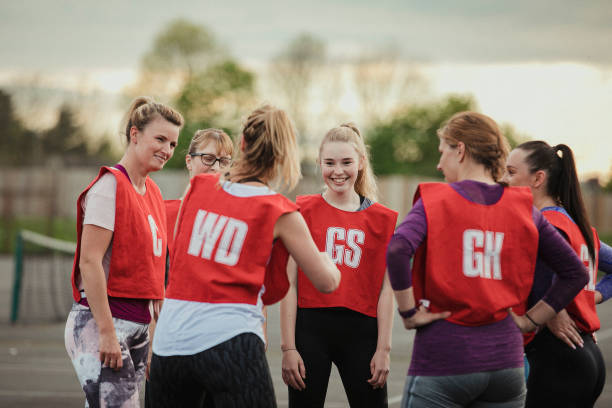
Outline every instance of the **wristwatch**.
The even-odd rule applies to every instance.
[[[414,308],[404,311],[403,311],[398,308],[398,312],[401,317],[405,319],[408,318],[410,318],[416,314],[417,310],[417,309],[415,306]]]

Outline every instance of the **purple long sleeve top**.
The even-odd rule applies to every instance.
[[[442,375],[454,375],[485,371],[519,367],[523,366],[523,337],[510,316],[494,323],[476,327],[462,326],[442,319],[417,329],[415,339],[409,375],[437,376]],[[572,249],[552,225],[534,207],[533,220],[539,234],[538,251],[538,259],[543,261],[556,273],[558,277],[541,298],[557,311],[561,310],[575,295],[578,289],[586,284],[588,278],[584,266]],[[410,260],[427,235],[427,221],[423,204],[419,199],[404,220],[398,227],[389,244],[387,252],[387,263],[390,282],[394,290],[403,290],[412,286],[412,273]],[[500,185],[491,185],[469,180],[451,183],[452,188],[465,198],[473,202],[486,205],[493,205],[501,198],[504,188]]]

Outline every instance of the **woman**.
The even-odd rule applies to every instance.
[[[281,304],[281,324],[283,363],[283,380],[289,387],[289,407],[323,407],[329,379],[332,362],[337,366],[351,407],[387,407],[386,381],[389,370],[393,313],[393,300],[391,288],[385,276],[385,249],[396,225],[397,213],[376,202],[376,184],[371,168],[366,147],[357,128],[349,123],[330,130],[321,142],[318,161],[326,188],[323,193],[297,197],[297,202],[318,248],[325,251],[343,273],[342,284],[332,295],[318,292],[292,261],[289,268],[291,289]]]
[[[231,138],[221,129],[208,128],[196,131],[189,145],[188,151],[185,157],[186,167],[189,173],[190,179],[199,174],[216,174],[227,171],[232,162],[233,146]],[[170,254],[172,254],[173,247],[175,226],[181,201],[179,198],[174,200],[164,200],[166,211],[166,220],[168,239],[168,261],[165,280],[166,286],[168,281],[168,270],[170,263]],[[150,386],[147,379],[145,393],[145,408],[151,407]],[[150,324],[150,332],[152,338],[154,335],[155,321]]]
[[[227,180],[221,180],[219,175],[200,174],[192,179],[179,214],[168,290],[155,335],[150,379],[152,404],[156,407],[198,406],[208,394],[216,407],[276,407],[272,382],[264,351],[262,294],[270,289],[264,285],[266,266],[272,252],[274,240],[279,238],[319,291],[330,292],[337,287],[340,279],[339,271],[324,254],[319,253],[295,204],[269,188],[269,184],[279,176],[290,188],[295,185],[300,175],[295,136],[292,125],[284,111],[268,106],[254,110],[245,123],[240,146],[242,155],[231,169]]]
[[[448,183],[426,183],[419,186],[412,209],[391,239],[387,256],[389,275],[405,328],[417,330],[402,406],[427,407],[523,407],[525,394],[521,332],[533,331],[550,319],[569,302],[587,281],[584,266],[563,239],[533,206],[531,194],[527,189],[504,187],[497,183],[502,175],[508,144],[492,118],[473,112],[462,112],[453,116],[439,132],[440,169]],[[557,280],[544,297],[525,313],[523,306],[530,291],[536,257],[542,258],[557,274]],[[412,271],[409,259],[416,253]],[[507,312],[512,307],[523,316]]]
[[[234,147],[231,139],[222,129],[207,128],[209,129],[197,130],[191,140],[185,160],[190,179],[199,174],[215,174],[228,171],[231,164]],[[170,253],[172,247],[175,224],[181,200],[165,200],[167,219],[167,224],[169,247]]]
[[[86,404],[91,407],[106,406],[137,406],[139,402],[139,387],[144,377],[149,341],[148,325],[151,320],[150,303],[162,300],[164,292],[164,271],[167,245],[164,204],[159,189],[149,177],[149,173],[160,170],[173,154],[183,122],[182,116],[171,108],[147,98],[142,97],[134,100],[126,116],[125,136],[128,146],[121,160],[113,167],[102,167],[98,176],[80,195],[77,202],[77,247],[72,275],[73,294],[75,303],[68,317],[65,333],[66,347],[86,396]]]
[[[612,272],[612,248],[600,242],[595,231],[590,225],[583,202],[572,151],[568,146],[561,144],[553,147],[542,141],[530,141],[520,145],[509,154],[504,179],[510,186],[528,186],[533,194],[535,206],[540,210],[545,218],[560,231],[589,270],[589,282],[560,314],[553,319],[536,335],[527,337],[525,348],[531,369],[527,384],[527,407],[552,406],[577,407],[592,407],[602,391],[605,381],[605,367],[602,354],[594,340],[594,333],[601,327],[595,305],[609,298],[612,291],[612,281],[609,275],[596,286],[598,264],[602,266],[602,270],[608,274]],[[538,263],[536,267],[536,279],[528,301],[528,307],[537,302],[551,285],[553,276],[546,264]]]

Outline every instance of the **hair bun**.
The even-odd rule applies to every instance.
[[[361,137],[361,136],[360,132],[355,123],[351,122],[346,122],[342,124],[341,123],[340,127],[345,127],[349,128],[354,131],[357,135]]]

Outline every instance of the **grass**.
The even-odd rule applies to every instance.
[[[56,238],[76,242],[76,220],[71,218],[55,218],[51,220],[44,218],[33,218],[0,219],[0,253],[6,254],[13,253],[17,231],[21,229],[26,229]]]

